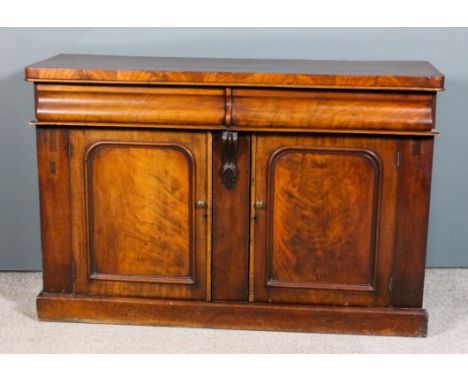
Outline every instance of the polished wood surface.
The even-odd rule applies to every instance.
[[[166,282],[180,282],[193,283],[193,239],[191,229],[194,225],[193,220],[194,192],[193,187],[194,159],[192,153],[182,146],[172,144],[121,142],[98,143],[89,149],[86,157],[87,165],[88,208],[89,212],[92,278],[105,279],[149,279],[158,278]]]
[[[400,157],[396,232],[391,299],[392,306],[407,307],[423,307],[423,293],[428,227],[433,150],[434,139],[413,139],[411,140],[399,140],[399,147]]]
[[[70,55],[61,55],[26,68],[27,80],[35,82],[36,124],[41,211],[44,287],[37,301],[39,318],[47,320],[194,326],[228,328],[419,336],[427,335],[427,316],[422,304],[435,119],[436,91],[443,89],[443,76],[427,62],[354,62],[154,58]]]
[[[72,130],[70,134],[71,152],[71,195],[73,235],[73,250],[76,267],[75,292],[111,295],[206,299],[207,231],[212,230],[207,225],[206,206],[196,209],[198,200],[207,203],[208,186],[207,181],[207,133],[179,133],[172,132]]]
[[[213,300],[222,301],[247,301],[248,297],[249,260],[250,186],[250,135],[240,135],[238,142],[238,153],[237,157],[238,179],[234,187],[228,191],[222,183],[222,138],[220,134],[215,134],[213,141],[213,208],[213,292],[212,290]]]
[[[285,149],[279,149],[271,155],[268,167],[268,183],[269,239],[268,285],[287,287],[314,287],[329,286],[339,288],[373,290],[373,259],[375,255],[375,235],[380,199],[380,179],[382,175],[381,164],[371,150],[350,148],[336,148],[288,145]]]
[[[68,130],[54,128],[52,129],[42,128],[36,130],[37,153],[39,184],[42,254],[43,290],[47,292],[54,292],[71,293],[73,289],[73,276],[74,268],[71,250],[70,176],[68,152]]]
[[[36,124],[50,124],[83,126],[134,127],[208,130],[222,130],[225,126],[234,131],[268,131],[272,129],[283,132],[334,132],[382,134],[433,134],[434,126],[433,104],[435,97],[434,93],[422,93],[408,92],[404,94],[391,93],[312,90],[232,89],[181,87],[89,86],[46,84],[36,84]]]
[[[36,91],[37,102],[36,115],[37,120],[43,122],[51,122],[55,121],[77,123],[120,123],[174,125],[192,125],[199,126],[222,125],[224,120],[224,93],[222,89],[201,88],[157,87],[135,87],[85,86],[38,84]]]
[[[239,86],[263,86],[378,89],[425,90],[441,90],[444,85],[444,76],[428,62],[418,61],[326,61],[292,60],[238,59],[147,57],[136,57],[62,54],[26,67],[26,77],[28,81],[42,82],[46,81],[57,82],[79,82],[136,83],[151,84],[155,83]]]
[[[432,111],[433,93],[407,93],[403,95],[392,93],[365,92],[357,93],[341,91],[300,91],[237,89],[233,92],[232,121],[232,126],[239,130],[257,128],[271,128],[278,127],[284,130],[344,130],[431,131],[434,124]]]
[[[387,306],[389,298],[388,291],[392,262],[397,179],[397,145],[393,139],[329,136],[313,137],[301,135],[267,135],[257,137],[255,162],[256,168],[256,185],[253,197],[254,201],[264,201],[264,208],[256,208],[255,235],[254,301],[291,302],[342,305],[372,305]]]
[[[84,322],[95,323],[132,324],[136,322],[142,325],[201,327],[229,329],[286,331],[360,334],[371,335],[423,337],[427,335],[427,314],[423,309],[328,307],[316,305],[227,303],[150,299],[136,299],[90,296],[78,296],[71,298],[58,294],[43,294],[39,295],[37,302],[39,318],[43,320]]]

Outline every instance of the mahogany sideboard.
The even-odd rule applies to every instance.
[[[40,199],[44,286],[37,300],[38,317],[45,320],[364,334],[426,336],[428,316],[422,306],[437,91],[443,90],[444,76],[427,62],[379,62],[165,58],[71,55],[59,55],[26,68],[26,80],[34,83]]]

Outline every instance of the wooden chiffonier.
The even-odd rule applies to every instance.
[[[60,55],[25,68],[27,80],[34,83],[42,236],[44,286],[36,302],[40,320],[194,326],[204,327],[417,336],[427,335],[427,316],[422,303],[437,90],[443,90],[444,76],[427,62],[363,62],[162,58]]]

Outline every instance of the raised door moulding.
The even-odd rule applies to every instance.
[[[280,148],[273,152],[268,161],[267,174],[267,227],[266,250],[266,286],[276,288],[299,288],[329,290],[338,290],[354,292],[358,291],[365,292],[376,293],[376,270],[379,256],[377,251],[378,245],[380,204],[381,196],[382,164],[376,153],[369,150],[349,148],[333,148],[306,146],[289,146]],[[368,279],[366,283],[359,284],[337,283],[310,281],[287,281],[275,279],[273,275],[273,251],[274,235],[275,189],[275,172],[277,165],[281,159],[292,153],[312,153],[359,157],[369,163],[373,173],[373,183],[372,204],[369,259],[368,274]]]
[[[86,220],[86,230],[88,237],[87,259],[90,280],[120,281],[176,284],[195,284],[195,279],[196,247],[195,243],[196,233],[196,225],[194,221],[195,197],[195,160],[191,151],[187,148],[178,144],[164,143],[155,143],[115,141],[100,141],[91,145],[87,150],[84,156],[85,207],[88,217]],[[189,230],[188,271],[187,275],[147,275],[115,274],[99,273],[96,268],[96,256],[95,249],[94,228],[93,175],[93,159],[98,152],[110,148],[135,148],[167,150],[174,150],[180,153],[186,158],[189,174],[188,213],[189,211],[188,222]]]

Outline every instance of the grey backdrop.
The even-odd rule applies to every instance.
[[[346,59],[354,60],[428,60],[446,75],[446,91],[438,97],[437,127],[443,134],[436,140],[428,250],[428,266],[459,267],[468,265],[468,157],[465,153],[468,140],[468,29],[431,29],[337,28],[300,29],[230,29],[221,28],[134,29],[54,28],[9,29],[5,28],[0,30],[0,270],[40,270],[40,248],[37,174],[34,129],[26,123],[33,118],[33,90],[31,85],[24,82],[24,66],[59,53],[79,53],[242,58]]]

